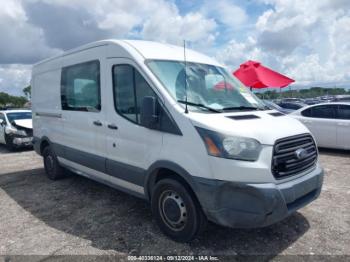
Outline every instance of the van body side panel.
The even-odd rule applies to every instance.
[[[139,123],[134,122],[127,118],[127,113],[123,114],[117,110],[118,102],[116,99],[118,85],[113,82],[113,68],[119,65],[128,65],[140,74],[153,91],[153,86],[148,80],[142,69],[133,60],[124,58],[112,58],[107,59],[106,78],[106,89],[105,106],[108,112],[106,119],[107,125],[113,125],[117,127],[117,129],[106,128],[106,150],[108,157],[107,165],[108,173],[112,175],[114,171],[118,173],[118,165],[124,173],[128,168],[125,167],[134,167],[130,170],[135,172],[134,168],[138,168],[143,170],[147,170],[151,164],[158,160],[162,145],[163,132],[143,127]],[[139,173],[139,177],[134,177],[135,181],[144,181],[145,175],[144,173]],[[126,166],[120,166],[120,164],[125,164]],[[134,114],[132,110],[130,114]],[[122,93],[119,94],[122,98]],[[116,89],[114,93],[114,88]]]
[[[74,162],[100,172],[106,172],[106,167],[105,163],[106,161],[105,157],[102,157],[98,155],[85,152],[69,147],[57,143],[53,143],[53,146],[55,150],[55,152],[59,157],[64,158],[72,162]]]
[[[106,162],[106,173],[109,175],[117,178],[131,183],[139,186],[143,186],[144,185],[144,181],[146,177],[146,170],[142,168],[135,166],[130,165],[120,162],[109,159],[107,159]]]
[[[208,160],[208,155],[205,148],[204,144],[189,120],[187,118],[183,118],[183,120],[177,120],[177,122],[181,128],[183,136],[176,135],[164,133],[163,138],[163,146],[160,154],[157,160],[166,160],[174,163],[183,168],[188,173],[193,176],[197,176],[206,178],[210,179],[214,178],[213,175],[210,164]]]
[[[162,144],[162,132],[148,129],[125,121],[125,119],[117,115],[114,106],[112,84],[111,64],[106,64],[107,45],[68,54],[38,65],[33,69],[34,103],[34,112],[42,110],[44,114],[38,114],[36,122],[38,127],[35,136],[35,147],[39,153],[42,138],[47,137],[59,158],[60,162],[64,161],[64,165],[78,170],[85,166],[88,172],[94,179],[102,174],[129,183],[143,186],[146,175],[145,171],[156,159]],[[100,87],[101,109],[97,112],[62,110],[61,95],[61,69],[95,60],[99,60],[100,64]],[[124,48],[113,46],[113,56],[129,57],[127,61],[133,61]],[[59,64],[59,68],[51,72],[51,74],[43,73],[44,79],[39,82],[41,88],[37,88],[36,75]],[[107,127],[109,123],[114,123],[123,131],[117,132]],[[47,96],[53,97],[54,102],[47,100]],[[49,83],[50,89],[42,88]],[[94,121],[99,121],[101,125],[95,125]],[[137,66],[134,62],[132,66]]]
[[[84,166],[92,170],[120,179],[139,186],[143,186],[146,172],[147,171],[136,166],[132,166],[124,163],[115,161],[110,159],[89,153],[58,144],[59,143],[51,143],[54,149],[57,156],[61,159],[68,160],[65,162],[67,166],[68,164],[73,162],[79,165]]]
[[[94,180],[112,187],[140,198],[144,198],[144,191],[143,187],[133,184],[121,179],[113,177],[104,173],[95,170],[68,160],[63,158],[57,157],[62,165],[72,171],[78,174]]]
[[[103,157],[105,157],[105,141],[104,136],[100,134],[104,127],[105,114],[103,110],[102,91],[104,87],[104,82],[101,74],[105,54],[104,51],[105,46],[101,46],[66,56],[62,57],[62,68],[68,68],[77,65],[82,65],[96,60],[99,64],[99,79],[101,103],[101,109],[92,111],[66,110],[62,110],[62,117],[64,125],[64,131],[66,135],[60,140],[60,144],[78,150]],[[103,125],[99,126],[95,125],[94,122],[99,122]],[[61,83],[58,87],[61,93]]]
[[[35,137],[41,138],[45,136],[49,137],[53,141],[62,141],[66,135],[64,131],[60,98],[60,68],[55,70],[46,71],[33,75],[32,84],[33,82],[32,93],[33,126],[34,136]]]

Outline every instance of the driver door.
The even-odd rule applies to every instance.
[[[107,88],[109,93],[108,100],[108,115],[106,116],[107,126],[106,142],[108,159],[106,165],[108,174],[138,185],[143,186],[143,170],[147,169],[158,156],[161,149],[163,135],[161,131],[147,128],[141,125],[140,120],[140,108],[142,103],[142,99],[146,96],[157,96],[146,79],[141,73],[142,71],[129,59],[118,58],[108,59],[108,68],[105,72],[109,72],[107,83]]]

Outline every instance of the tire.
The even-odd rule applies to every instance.
[[[5,144],[6,148],[10,151],[15,151],[17,147],[16,146],[13,142],[13,137],[11,137],[5,134]]]
[[[185,185],[173,179],[165,179],[159,181],[154,188],[151,200],[152,212],[157,223],[161,230],[165,235],[178,242],[188,242],[194,239],[200,233],[204,230],[207,220],[197,200],[187,185]]]
[[[44,166],[47,177],[51,180],[57,180],[62,178],[65,176],[63,168],[60,166],[56,156],[53,150],[50,146],[48,146],[44,148],[43,153],[42,152],[43,158]]]

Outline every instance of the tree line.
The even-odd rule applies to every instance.
[[[26,103],[30,100],[31,96],[31,86],[28,86],[23,89],[24,96],[17,96],[11,95],[5,92],[0,92],[0,108],[11,107],[18,107],[16,108],[24,107]]]
[[[304,89],[294,90],[290,89],[285,91],[279,92],[282,91],[276,88],[272,89],[267,89],[265,92],[255,93],[258,97],[266,99],[270,99],[289,98],[313,98],[323,96],[345,95],[350,95],[350,89],[340,88],[332,88],[316,87],[312,87],[308,89]]]

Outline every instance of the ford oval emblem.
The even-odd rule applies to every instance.
[[[295,152],[295,154],[296,158],[300,160],[306,158],[306,157],[308,154],[307,150],[303,149],[305,148],[300,148],[299,150],[298,148]]]

